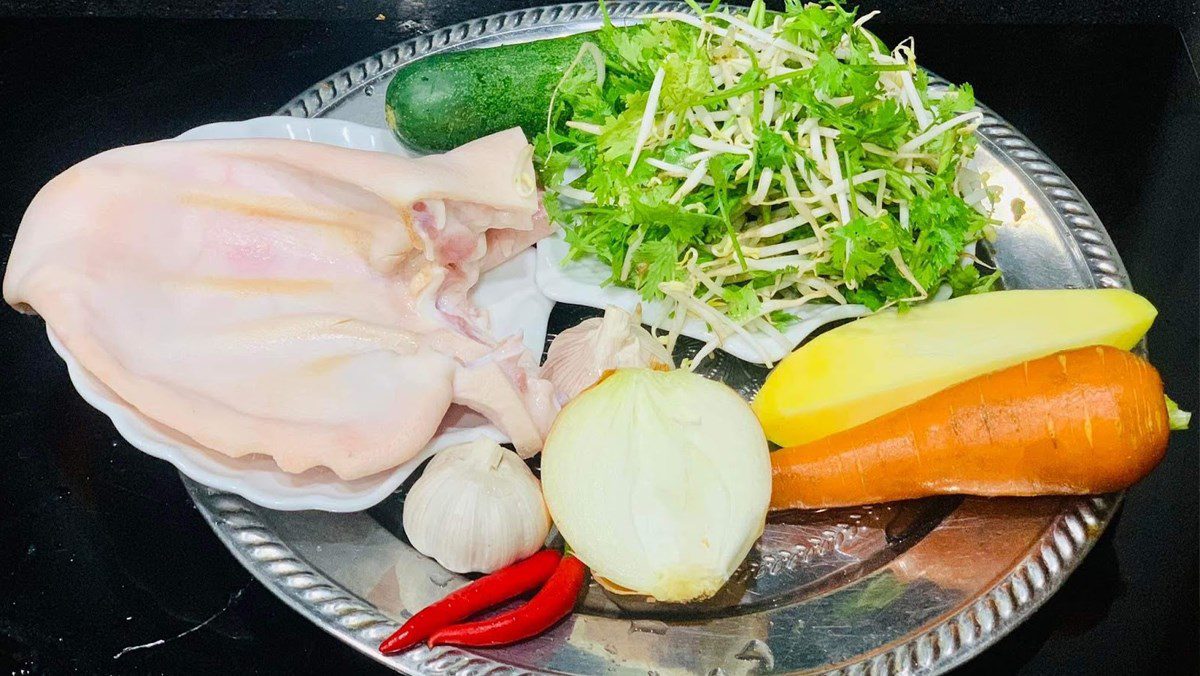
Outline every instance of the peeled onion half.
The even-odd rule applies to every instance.
[[[599,577],[628,590],[673,603],[712,597],[730,578],[763,531],[770,498],[771,476],[768,448],[762,429],[746,402],[729,387],[686,371],[619,369],[571,401],[558,415],[544,447],[541,467],[544,497],[557,527],[577,556]]]

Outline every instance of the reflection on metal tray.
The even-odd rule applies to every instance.
[[[186,482],[199,508],[234,555],[274,593],[330,633],[383,663],[406,673],[578,673],[707,674],[829,672],[840,674],[931,673],[944,671],[975,655],[1021,621],[1057,589],[1095,541],[1119,504],[1119,496],[1040,499],[943,498],[869,507],[773,515],[758,545],[722,594],[704,604],[681,606],[610,596],[593,584],[575,614],[543,637],[505,648],[473,652],[454,648],[420,649],[385,659],[374,648],[403,618],[466,581],[415,552],[404,540],[399,516],[405,488],[367,513],[273,512],[231,495]],[[1095,213],[1065,175],[1009,124],[988,110],[979,129],[981,162],[1008,199],[1023,198],[1026,212],[1018,225],[1001,226],[990,251],[1009,288],[1128,287],[1124,269]],[[331,76],[289,103],[280,113],[305,117],[328,116],[383,127],[383,91],[394,70],[432,51],[551,37],[600,26],[596,5],[577,4],[521,10],[451,26],[398,45]],[[701,367],[702,374],[727,382],[749,397],[761,383],[766,370],[720,353]],[[683,8],[677,3],[610,2],[612,17],[622,22],[656,10]],[[550,336],[594,311],[573,306],[557,306],[551,318]]]

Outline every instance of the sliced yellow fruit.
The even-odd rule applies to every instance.
[[[817,337],[788,356],[772,371],[752,404],[769,440],[783,446],[801,444],[849,428],[926,397],[953,384],[1004,367],[1066,349],[1101,344],[1130,350],[1145,335],[1157,313],[1153,305],[1133,292],[1117,289],[1095,290],[1011,290],[967,296],[922,306],[903,313],[888,310],[839,327]]]

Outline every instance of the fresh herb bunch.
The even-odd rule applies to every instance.
[[[964,167],[976,150],[973,124],[979,116],[969,84],[932,92],[925,73],[916,66],[910,40],[891,50],[862,26],[866,18],[835,3],[820,5],[788,1],[782,13],[768,12],[759,0],[743,13],[693,6],[695,14],[661,13],[638,25],[618,28],[609,21],[581,51],[554,94],[545,132],[535,139],[535,157],[552,219],[563,226],[573,259],[590,254],[612,267],[611,283],[636,288],[646,300],[666,299],[707,321],[717,335],[752,332],[764,338],[775,337],[806,303],[853,303],[875,309],[924,300],[946,286],[956,295],[989,289],[996,276],[980,276],[967,251],[989,227],[987,190],[979,175]]]

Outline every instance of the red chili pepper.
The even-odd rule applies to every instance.
[[[538,587],[548,580],[557,569],[561,556],[557,550],[544,549],[523,560],[481,578],[451,593],[441,600],[419,611],[379,645],[380,653],[387,655],[399,653],[419,643],[438,630],[483,610],[499,604]]]
[[[479,621],[453,625],[437,631],[428,639],[428,646],[451,645],[474,647],[506,645],[532,637],[544,632],[570,613],[584,584],[587,569],[581,561],[568,554],[562,558],[553,574],[542,589],[527,603],[511,611]]]

